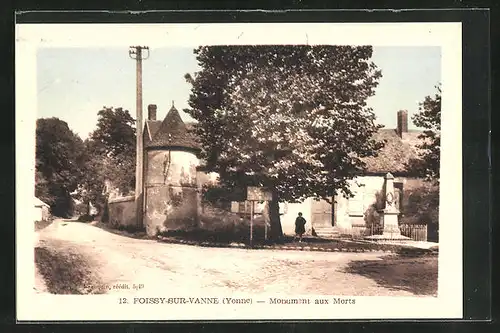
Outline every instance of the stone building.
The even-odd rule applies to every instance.
[[[341,195],[331,198],[332,204],[323,200],[317,201],[310,198],[301,203],[283,203],[283,209],[284,213],[281,217],[282,226],[285,233],[293,234],[294,222],[298,212],[302,212],[308,223],[310,233],[314,227],[315,233],[321,236],[326,236],[338,234],[354,234],[364,229],[369,222],[370,214],[381,217],[385,205],[386,186],[388,181],[393,184],[394,192],[394,208],[400,213],[404,210],[402,206],[404,193],[423,185],[423,180],[407,171],[405,165],[411,158],[416,158],[418,154],[416,146],[420,141],[419,136],[423,132],[415,130],[408,130],[408,120],[407,111],[397,111],[397,129],[380,129],[375,136],[375,140],[384,141],[385,145],[376,157],[365,158],[367,168],[365,173],[357,177],[350,182],[354,197],[347,199]],[[399,219],[402,214],[397,214]]]
[[[34,196],[34,201],[35,215],[34,220],[37,221],[46,221],[50,219],[50,206],[38,198]]]
[[[196,228],[198,224],[198,213],[199,197],[197,189],[197,169],[199,162],[196,154],[199,149],[194,138],[181,118],[179,113],[173,104],[163,121],[156,120],[156,105],[148,105],[148,118],[145,123],[144,136],[144,191],[143,222],[148,234],[152,235],[169,230],[183,230]]]
[[[148,114],[143,133],[144,137],[144,178],[143,223],[150,236],[165,231],[194,229],[200,225],[201,200],[198,189],[207,181],[213,180],[213,175],[199,171],[200,161],[197,156],[198,148],[195,137],[189,130],[191,125],[183,122],[177,109],[173,105],[163,120],[156,120],[157,110],[156,105],[148,105]],[[347,199],[341,195],[331,198],[332,203],[322,200],[307,199],[301,203],[280,203],[281,222],[284,234],[292,234],[294,230],[294,221],[300,211],[308,222],[308,233],[314,232],[320,236],[330,236],[342,233],[356,233],[357,229],[366,227],[369,212],[375,210],[375,215],[380,214],[386,206],[387,183],[390,183],[393,208],[397,219],[400,214],[402,199],[406,190],[421,186],[423,181],[406,171],[405,163],[417,156],[416,146],[419,142],[420,131],[408,130],[407,111],[398,111],[397,116],[397,129],[381,129],[376,134],[376,139],[385,141],[385,147],[379,152],[378,156],[365,159],[367,171],[350,182],[354,197]],[[232,203],[232,211],[245,210],[248,205],[241,203]],[[119,215],[126,208],[120,208],[113,219],[126,221],[131,220]],[[116,198],[116,205],[123,204],[123,199]],[[110,201],[110,213],[115,202]],[[133,214],[132,210],[128,208],[128,215]]]
[[[331,203],[325,200],[317,200],[309,198],[300,203],[280,203],[281,224],[284,233],[290,235],[294,233],[296,217],[300,211],[307,221],[307,233],[325,237],[330,237],[342,234],[358,234],[366,232],[367,226],[372,223],[380,226],[384,224],[384,216],[388,227],[390,218],[396,223],[401,220],[405,209],[403,205],[405,194],[424,185],[424,180],[408,172],[405,166],[409,160],[418,156],[418,151],[416,147],[420,142],[419,136],[423,132],[415,130],[408,130],[408,116],[407,111],[397,111],[397,129],[380,129],[375,135],[376,140],[385,142],[385,145],[376,157],[365,158],[366,172],[353,179],[350,184],[354,197],[346,199],[342,194],[330,198]],[[392,197],[389,206],[387,200],[388,183]],[[245,211],[247,206],[240,204],[233,207],[240,207],[240,211]],[[388,207],[393,208],[389,213],[384,214],[384,209]],[[390,232],[397,235],[399,230],[393,228]]]

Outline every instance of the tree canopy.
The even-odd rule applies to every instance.
[[[50,205],[52,214],[56,216],[67,217],[71,215],[73,206],[71,194],[77,187],[82,175],[82,168],[84,156],[84,146],[81,138],[70,130],[67,123],[57,118],[42,118],[37,120],[36,137],[36,161],[35,184],[35,195]]]
[[[86,159],[84,163],[84,167],[85,173],[80,188],[80,196],[86,202],[92,202],[102,208],[106,199],[106,185],[108,184],[116,188],[122,193],[126,194],[134,189],[135,185],[135,147],[136,141],[134,125],[135,121],[131,116],[128,111],[121,108],[105,108],[98,112],[98,120],[96,128],[85,142]]]
[[[329,199],[339,193],[351,196],[348,181],[365,169],[363,157],[374,156],[384,144],[373,140],[373,134],[381,127],[375,124],[375,115],[365,102],[373,94],[382,73],[370,59],[372,55],[372,46],[296,46],[272,45],[268,46],[203,46],[194,50],[201,70],[193,76],[186,74],[186,78],[192,85],[188,113],[198,121],[195,131],[202,146],[202,154],[208,170],[218,172],[222,186],[239,187],[258,185],[270,188],[274,197],[271,210],[277,212],[277,201],[300,201],[308,197]],[[274,221],[275,236],[280,234],[279,215],[270,218]]]
[[[423,142],[416,148],[420,148],[420,157],[409,161],[407,168],[427,179],[439,184],[440,168],[440,143],[441,121],[441,85],[436,86],[437,91],[434,96],[426,96],[419,106],[419,112],[411,118],[415,126],[426,129],[419,137]]]

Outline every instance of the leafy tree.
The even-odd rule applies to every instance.
[[[423,142],[416,147],[420,150],[419,158],[410,160],[406,168],[427,179],[439,184],[440,152],[441,111],[441,85],[436,86],[437,92],[434,96],[426,96],[423,102],[420,103],[419,112],[412,117],[413,123],[418,127],[426,129],[419,137]]]
[[[280,201],[299,202],[308,197],[329,199],[338,193],[348,196],[352,195],[347,182],[366,168],[362,157],[374,156],[383,144],[372,139],[372,135],[379,129],[373,111],[366,106],[366,99],[373,95],[382,73],[370,59],[372,55],[372,46],[201,46],[194,51],[201,69],[193,76],[187,74],[186,78],[192,85],[188,113],[198,121],[195,131],[202,146],[201,157],[205,159],[208,171],[219,172],[222,187],[243,188],[250,185],[264,186],[270,189],[274,197],[270,204],[271,238],[278,239],[282,235],[278,205]]]
[[[104,108],[98,112],[98,118],[97,129],[92,132],[90,138],[95,143],[96,153],[104,154],[113,158],[120,157],[124,154],[128,155],[133,152],[135,161],[135,147],[136,141],[134,123],[135,125],[135,120],[130,115],[129,111],[119,107],[114,109],[112,108]]]
[[[402,219],[402,223],[425,224],[439,224],[439,188],[431,183],[427,183],[422,186],[417,188],[408,189],[403,198],[404,213]]]
[[[53,215],[63,217],[68,217],[72,214],[73,202],[71,194],[76,188],[82,176],[82,163],[85,158],[82,139],[70,130],[67,123],[57,118],[42,118],[37,120],[36,139],[36,161],[35,184],[35,195],[51,206],[51,211]]]
[[[98,208],[104,204],[106,199],[105,192],[105,181],[106,181],[104,169],[104,159],[101,155],[97,154],[94,148],[94,142],[87,138],[84,143],[84,147],[86,154],[86,158],[84,162],[82,180],[79,186],[77,195],[78,199],[82,200],[86,207],[86,214],[90,216],[90,203],[98,204]]]
[[[79,193],[85,204],[91,202],[97,205],[100,213],[106,201],[106,188],[107,182],[122,193],[127,193],[133,190],[135,186],[135,158],[136,154],[135,149],[136,139],[134,126],[135,121],[131,116],[128,111],[121,108],[104,108],[98,112],[98,118],[97,127],[85,142],[85,149],[87,158],[85,162],[85,172],[84,179],[81,184]]]

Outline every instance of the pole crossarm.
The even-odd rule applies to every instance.
[[[129,49],[129,57],[134,60],[141,59],[139,60],[144,60],[148,59],[150,54],[148,46],[130,46]],[[145,54],[141,51],[146,51],[146,54]]]

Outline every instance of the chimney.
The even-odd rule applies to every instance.
[[[408,112],[405,110],[401,110],[397,112],[397,132],[400,137],[404,136],[403,135],[403,133],[407,133],[408,131]]]
[[[157,105],[153,104],[149,104],[151,105],[148,105],[148,120],[156,120]]]

